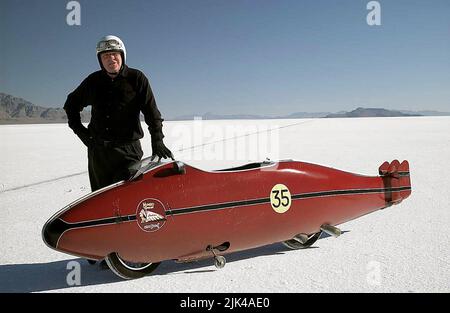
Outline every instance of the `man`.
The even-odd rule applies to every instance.
[[[88,164],[89,176],[92,192],[121,180],[127,179],[134,173],[130,166],[141,160],[143,153],[140,140],[144,135],[140,122],[140,112],[142,112],[151,135],[152,149],[152,161],[155,157],[164,158],[173,158],[172,152],[163,144],[162,119],[149,83],[145,75],[137,69],[129,68],[126,64],[126,49],[120,38],[110,35],[102,38],[97,45],[97,56],[101,69],[89,75],[80,85],[77,89],[68,95],[64,108],[67,114],[69,126],[88,148]],[[80,112],[88,105],[92,106],[90,123],[87,128],[81,124]]]

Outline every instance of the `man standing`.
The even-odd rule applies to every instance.
[[[152,158],[173,158],[172,152],[163,144],[162,120],[161,115],[157,107],[154,96],[147,78],[141,71],[126,66],[126,49],[120,38],[110,35],[102,38],[97,45],[97,56],[101,69],[91,74],[82,82],[78,88],[68,95],[64,108],[67,114],[69,126],[88,148],[88,164],[89,176],[92,192],[119,181],[127,179],[134,173],[130,166],[141,160],[143,153],[140,142],[144,135],[140,122],[140,113],[142,112],[151,135],[152,149]],[[92,106],[90,123],[87,128],[81,124],[80,112],[88,105]]]

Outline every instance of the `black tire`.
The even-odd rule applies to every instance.
[[[153,263],[134,263],[123,260],[118,254],[114,252],[108,255],[105,259],[109,267],[115,274],[124,279],[135,279],[143,277],[149,274],[155,270],[160,263],[161,262]]]
[[[281,242],[284,244],[284,245],[290,249],[291,249],[295,250],[308,248],[316,242],[319,238],[321,234],[321,232],[319,232],[309,236],[307,241],[304,243],[302,243],[294,239],[289,240]]]

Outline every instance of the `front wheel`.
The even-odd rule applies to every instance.
[[[160,263],[161,262],[153,263],[136,263],[123,260],[116,252],[107,255],[105,259],[109,267],[115,274],[124,279],[135,279],[143,277],[149,274],[155,270]]]
[[[307,248],[314,244],[319,238],[321,234],[320,230],[318,233],[315,233],[309,236],[308,236],[306,241],[302,239],[294,237],[295,238],[285,241],[281,242],[287,247],[294,250]]]

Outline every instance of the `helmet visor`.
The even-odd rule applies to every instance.
[[[123,51],[123,47],[121,43],[119,41],[112,39],[111,40],[103,41],[99,42],[97,46],[97,53],[100,53],[106,51],[114,50]]]

